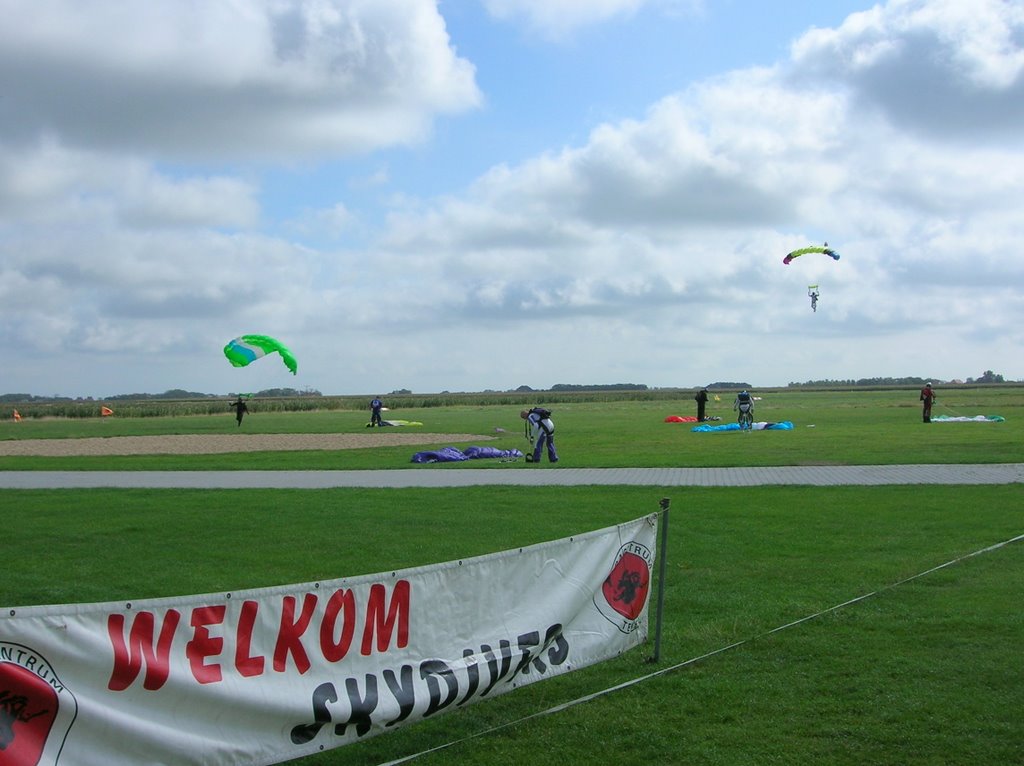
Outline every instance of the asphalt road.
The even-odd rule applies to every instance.
[[[121,472],[89,471],[0,471],[0,489],[159,488],[229,489],[234,488],[284,488],[315,489],[339,487],[388,488],[426,487],[431,488],[491,485],[549,486],[611,485],[672,487],[681,486],[713,487],[779,485],[831,486],[852,485],[866,486],[919,484],[938,485],[963,485],[1024,483],[1024,463],[995,464],[741,467],[727,468],[628,468],[594,469],[544,465],[532,467],[463,468],[450,466],[428,466],[414,469],[337,471],[143,471]]]

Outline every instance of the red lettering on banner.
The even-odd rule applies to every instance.
[[[133,683],[145,662],[146,670],[143,686],[148,690],[158,690],[166,682],[170,671],[169,656],[172,641],[181,616],[175,609],[169,609],[166,614],[154,652],[155,616],[150,612],[138,612],[133,622],[126,642],[124,634],[125,616],[120,614],[113,614],[108,616],[108,633],[114,653],[112,674],[107,687],[113,691],[123,691]]]
[[[325,611],[320,630],[320,645],[324,658],[331,662],[337,662],[344,658],[349,651],[354,633],[355,625],[355,599],[352,590],[339,589],[331,597],[326,604]],[[341,635],[335,640],[337,633],[337,622],[340,615],[342,622]]]
[[[410,582],[402,579],[395,586],[390,606],[385,617],[385,605],[386,591],[385,586],[379,583],[372,585],[369,596],[361,648],[361,655],[368,656],[372,653],[374,632],[376,635],[376,648],[378,652],[387,652],[396,621],[398,627],[397,648],[404,648],[408,643],[410,594]]]
[[[267,672],[267,657],[258,650],[274,645],[271,666],[273,671],[307,673],[313,665],[310,654],[320,662],[339,663],[350,653],[362,619],[360,654],[387,653],[392,647],[403,648],[409,645],[411,585],[407,580],[397,581],[390,592],[385,584],[377,583],[370,585],[365,610],[361,613],[357,590],[340,588],[323,601],[314,593],[282,596],[278,611],[270,597],[243,601],[236,611],[225,604],[194,607],[188,617],[193,632],[184,647],[184,658],[193,677],[200,685],[223,682],[225,663],[217,658],[233,656],[233,668],[241,678],[257,677]],[[108,688],[113,691],[125,691],[143,675],[142,684],[146,690],[160,690],[171,674],[172,644],[183,615],[172,607],[159,616],[149,611],[136,612],[130,619],[121,613],[107,616],[113,663]],[[259,621],[261,611],[269,609],[273,617]],[[272,628],[275,617],[278,621],[276,636]]]
[[[273,658],[273,666],[275,671],[282,672],[286,669],[287,656],[291,654],[300,673],[305,673],[311,666],[307,653],[301,642],[301,636],[308,627],[317,604],[317,595],[307,592],[304,599],[302,611],[297,621],[294,616],[296,600],[295,596],[285,596],[283,600],[283,610]]]
[[[197,608],[193,610],[190,623],[194,630],[192,639],[186,644],[186,655],[189,660],[193,676],[201,685],[223,680],[220,664],[205,664],[205,658],[220,654],[223,648],[224,638],[211,636],[207,626],[223,624],[226,609],[224,605]]]
[[[237,633],[237,644],[235,654],[235,666],[243,677],[250,677],[260,675],[264,672],[265,660],[263,656],[252,657],[251,652],[251,645],[254,626],[260,603],[247,599],[242,606]]]

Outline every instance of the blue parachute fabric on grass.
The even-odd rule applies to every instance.
[[[931,418],[931,422],[935,423],[964,422],[1005,422],[1005,418],[997,415],[979,415],[971,417],[965,416],[954,416],[940,415]]]
[[[471,459],[494,458],[512,459],[522,457],[523,453],[517,449],[502,450],[492,447],[469,446],[464,452],[454,447],[449,446],[439,450],[418,452],[413,455],[411,462],[418,463],[451,462],[459,462]]]
[[[691,431],[701,433],[735,431],[739,431],[740,427],[738,423],[730,423],[714,426],[703,423],[702,424],[692,427]]]
[[[691,431],[700,433],[719,432],[726,432],[741,431],[740,427],[738,423],[730,423],[714,426],[703,423],[692,428]],[[752,430],[793,430],[794,427],[791,421],[783,421],[781,422],[756,422],[752,424]]]

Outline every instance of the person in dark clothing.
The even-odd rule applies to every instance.
[[[694,397],[697,403],[697,420],[702,423],[705,419],[706,404],[708,400],[708,393],[707,388],[702,388]]]
[[[923,422],[928,423],[931,421],[931,412],[932,404],[936,397],[931,383],[929,381],[920,392],[920,400],[923,404],[922,411]]]
[[[383,407],[383,403],[380,397],[376,397],[370,402],[371,416],[369,427],[380,427],[383,425],[382,421],[381,412]]]
[[[236,410],[236,418],[238,426],[240,427],[243,417],[248,411],[246,403],[243,400],[241,395],[239,395],[236,401],[229,404],[230,407]]]

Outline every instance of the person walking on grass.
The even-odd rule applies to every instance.
[[[237,400],[229,404],[229,407],[235,409],[236,413],[237,426],[240,427],[242,421],[245,414],[249,412],[246,404],[243,400],[241,394],[239,394]]]

